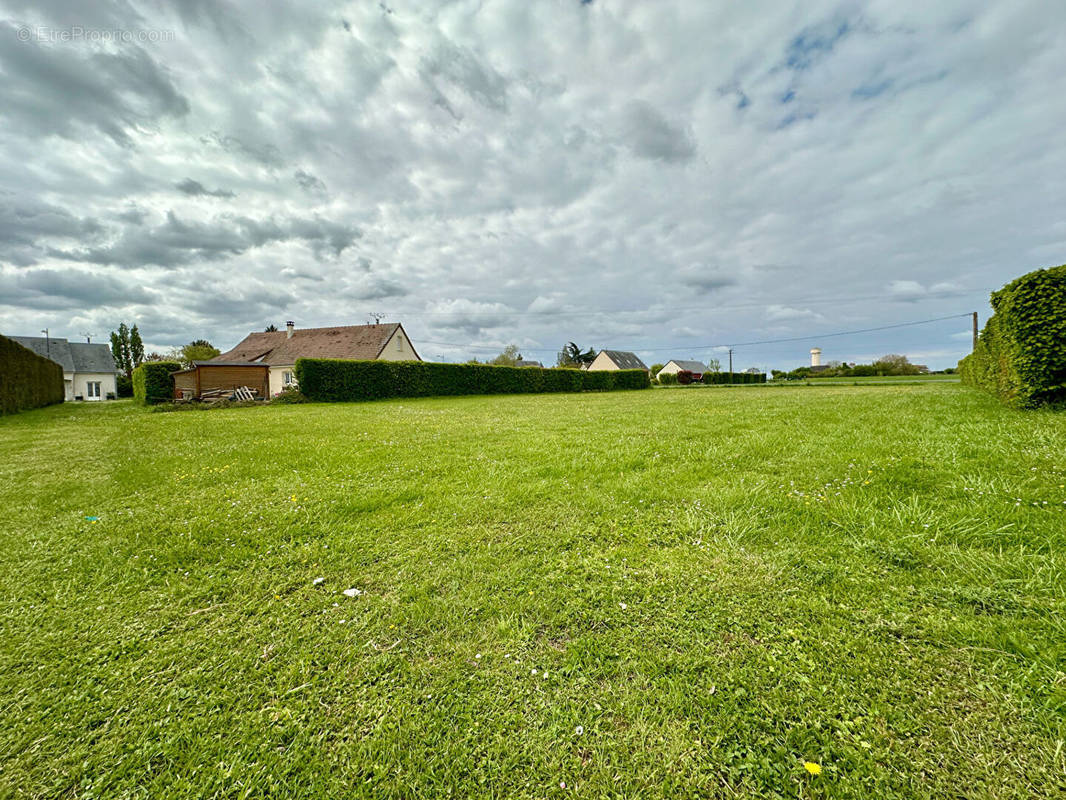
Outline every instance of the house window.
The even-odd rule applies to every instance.
[[[284,371],[282,376],[283,378],[283,385],[288,386],[294,383],[293,377],[293,373],[290,371]]]
[[[403,337],[401,336],[397,336],[397,347],[398,351],[402,352],[404,348],[403,347],[403,342],[404,344]]]
[[[87,382],[87,397],[91,399],[100,399],[101,395],[101,382]]]

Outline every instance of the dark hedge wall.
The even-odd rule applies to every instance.
[[[329,402],[369,400],[396,397],[593,391],[649,388],[649,375],[642,369],[611,372],[591,372],[567,369],[522,368],[476,364],[453,364],[422,362],[329,360],[323,359],[298,359],[295,366],[296,376],[301,392],[312,400]]]
[[[11,339],[0,335],[0,416],[63,402],[65,393],[62,367],[57,363],[39,355]]]
[[[172,373],[183,368],[178,362],[165,361],[161,362],[144,362],[134,370],[132,375],[133,393],[136,402],[142,405],[151,405],[169,401],[174,398],[174,381]]]
[[[1010,405],[1022,408],[1031,408],[1046,404],[1066,402],[1066,265],[1031,272],[1013,281],[990,296],[994,313],[982,330],[975,351],[958,363],[963,382],[991,392]]]

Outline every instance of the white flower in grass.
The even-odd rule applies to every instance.
[[[580,736],[584,733],[584,729],[582,725],[577,725],[575,729],[575,734]]]
[[[313,580],[313,585],[316,586],[320,585],[325,582],[325,578],[323,577],[318,577]]]
[[[342,594],[348,597],[354,598],[362,594],[361,590],[353,587],[343,590]]]
[[[626,603],[625,602],[621,602],[620,601],[619,606],[622,610],[626,610],[628,607]]]
[[[531,671],[531,675],[536,675],[538,672],[539,671],[535,668],[532,668]]]
[[[479,660],[482,658],[482,654],[481,653],[477,653],[475,656],[475,660]]]

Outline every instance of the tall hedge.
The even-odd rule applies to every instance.
[[[355,361],[300,358],[295,363],[296,378],[302,393],[313,400],[326,402],[370,400],[397,397],[595,391],[649,388],[649,375],[641,369],[610,372],[591,372],[568,369],[523,368],[476,364],[457,364],[399,361]]]
[[[151,405],[168,401],[174,398],[174,381],[172,373],[182,368],[181,363],[169,361],[144,362],[133,371],[132,379],[133,387],[133,395],[136,402],[142,405]]]
[[[11,339],[0,335],[0,416],[63,402],[65,395],[63,372],[61,365],[34,352]]]
[[[964,382],[995,394],[1008,404],[1019,408],[1031,408],[1045,404],[1066,402],[1066,265],[1031,272],[1013,281],[991,295],[991,303],[994,313],[983,328],[974,352],[959,363],[959,371]]]

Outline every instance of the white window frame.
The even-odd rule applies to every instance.
[[[294,376],[292,371],[282,371],[282,378],[283,386],[289,386],[295,384]]]
[[[90,399],[101,399],[102,396],[101,391],[102,387],[100,381],[87,381],[86,386],[86,397]]]

